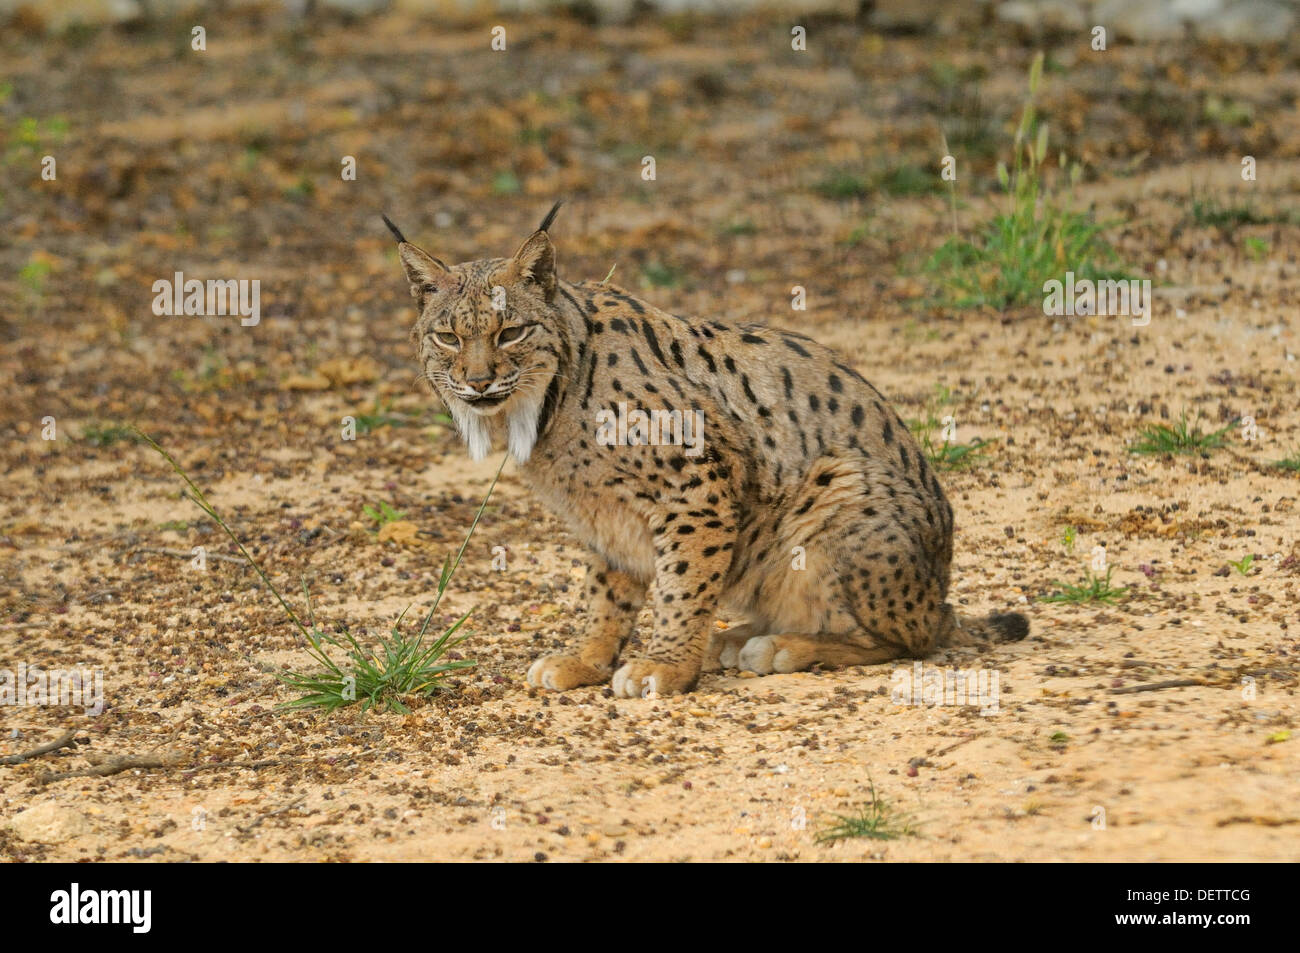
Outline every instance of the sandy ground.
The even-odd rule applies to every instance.
[[[1297,190],[1296,118],[1170,140],[1133,134],[1152,156],[1137,168],[1119,130],[1156,122],[1102,100],[1067,136],[1095,165],[1079,196],[1098,208],[1128,264],[1157,283],[1152,322],[928,308],[908,263],[941,241],[951,216],[943,198],[881,195],[843,204],[809,191],[820,162],[875,161],[861,144],[889,131],[928,163],[926,103],[909,80],[941,56],[985,65],[995,131],[1013,122],[1029,50],[959,49],[832,24],[810,70],[761,50],[769,25],[589,28],[570,21],[526,24],[513,67],[489,65],[479,24],[440,31],[385,18],[305,38],[241,29],[196,68],[160,36],[95,36],[64,75],[47,69],[72,51],[9,39],[16,89],[72,120],[58,189],[27,185],[5,194],[17,241],[3,252],[8,274],[45,255],[53,268],[41,291],[9,279],[0,368],[5,395],[0,512],[0,667],[100,667],[108,706],[96,717],[67,706],[0,708],[0,755],[27,750],[75,727],[77,744],[0,770],[0,856],[12,860],[1295,860],[1300,854],[1296,744],[1300,561],[1300,475],[1270,465],[1300,446],[1297,225],[1257,224],[1230,230],[1187,223],[1190,184],[1236,194],[1237,136],[1269,140],[1261,208]],[[403,228],[455,259],[508,252],[554,194],[577,192],[555,232],[564,274],[598,278],[617,260],[622,283],[677,313],[768,321],[806,331],[837,347],[910,418],[921,416],[946,386],[959,440],[995,440],[983,459],[944,478],[958,521],[952,598],[972,612],[1018,610],[1031,618],[1031,637],[983,656],[962,649],[924,660],[928,669],[981,669],[998,677],[998,709],[901,703],[890,692],[903,665],[761,677],[707,675],[690,696],[618,702],[599,689],[546,696],[522,681],[531,658],[572,641],[583,625],[578,547],[507,468],[438,614],[440,623],[475,608],[463,653],[479,664],[410,714],[277,712],[292,696],[274,673],[311,663],[257,576],[234,561],[191,568],[190,547],[232,553],[154,452],[126,437],[95,446],[93,426],[137,421],[176,455],[298,608],[305,573],[321,624],[375,633],[429,604],[441,561],[461,541],[497,464],[472,465],[411,378],[408,299],[373,211],[396,208]],[[1048,107],[1062,117],[1094,87],[1232,89],[1231,50],[1200,61],[1206,73],[1172,75],[1178,52],[1123,48],[1103,67],[1081,60],[1049,78]],[[230,319],[154,318],[149,283],[174,272],[262,275],[266,313],[256,330]],[[1253,415],[1259,439],[1234,426],[1224,449],[1185,456],[1137,456],[1126,451],[1143,427],[1186,411],[1216,428]],[[818,843],[817,833],[870,798],[871,786],[912,829],[898,839]],[[1125,596],[1114,605],[1039,601],[1082,574],[1100,545]],[[383,499],[404,513],[419,535],[383,544],[367,530],[361,506]],[[44,782],[43,775],[152,752],[165,767]],[[340,440],[340,420],[386,402],[407,422]],[[1295,55],[1271,61],[1259,112],[1300,87]],[[492,191],[478,159],[507,142],[519,190]],[[334,182],[337,153],[370,156],[364,193]],[[642,288],[636,277],[654,261],[681,271],[680,281]],[[658,152],[662,192],[635,176],[641,154]],[[807,315],[788,311],[792,282],[810,287]],[[71,95],[89,77],[108,77],[102,100]],[[451,100],[464,111],[459,128],[433,108]],[[979,193],[962,199],[964,221],[987,208]],[[40,439],[45,415],[57,418],[58,440]],[[567,71],[544,67],[576,45]],[[1247,575],[1228,567],[1253,553]]]

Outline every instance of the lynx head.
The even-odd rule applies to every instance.
[[[562,347],[562,318],[555,306],[557,283],[554,248],[547,232],[561,203],[556,203],[539,227],[510,259],[485,259],[449,267],[407,240],[385,215],[384,220],[399,242],[398,254],[420,313],[413,330],[422,376],[431,384],[448,408],[474,459],[483,459],[491,450],[494,434],[504,433],[508,449],[521,464],[529,458],[538,435],[538,422],[548,385],[556,372]]]

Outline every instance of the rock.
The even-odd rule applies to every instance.
[[[35,18],[49,33],[60,32],[76,25],[98,26],[129,22],[140,18],[144,14],[138,0],[65,0],[59,3],[40,2],[35,0],[0,0],[0,22],[6,22],[14,17]]]
[[[332,384],[338,386],[346,386],[359,383],[368,383],[378,378],[381,370],[377,362],[367,356],[330,359],[322,363],[315,373],[324,377]]]
[[[1279,3],[1262,0],[1247,0],[1232,5],[1220,15],[1207,19],[1197,30],[1198,34],[1246,44],[1283,42],[1297,24],[1297,12]]]
[[[14,816],[10,822],[10,827],[22,840],[42,843],[60,843],[92,832],[92,827],[84,815],[71,807],[54,802],[49,802],[26,809]]]
[[[389,542],[404,546],[415,545],[419,543],[418,535],[419,529],[418,525],[412,521],[398,520],[389,522],[380,527],[378,534],[378,542],[382,543]]]
[[[332,386],[330,379],[321,373],[315,371],[309,374],[295,373],[286,378],[282,385],[283,389],[308,391],[327,390]]]
[[[876,0],[869,18],[870,25],[874,28],[889,31],[923,33],[936,32],[942,35],[951,35],[964,26],[968,27],[979,23],[988,4],[987,0],[954,4],[944,0]]]
[[[1190,32],[1201,38],[1213,38],[1249,44],[1281,42],[1295,26],[1297,19],[1295,4],[1277,0],[1103,0],[1093,8],[1092,21],[1108,27],[1112,34],[1141,42],[1150,42],[1182,38]]]
[[[390,6],[390,0],[321,0],[321,7],[356,16],[364,16],[379,12]]]
[[[1058,32],[1085,32],[1089,26],[1083,10],[1077,3],[1069,3],[1064,0],[1013,0],[999,4],[996,12],[999,20],[1020,26],[1031,32],[1047,31]]]

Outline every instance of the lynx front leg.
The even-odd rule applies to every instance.
[[[591,552],[588,559],[584,591],[590,618],[585,636],[572,650],[541,657],[528,669],[527,680],[531,686],[559,691],[609,681],[615,658],[634,628],[637,615],[645,601],[646,585],[625,573],[612,569],[601,556]]]
[[[643,697],[651,693],[668,694],[689,691],[698,678],[709,646],[714,612],[733,555],[735,526],[729,507],[709,507],[702,499],[697,506],[682,500],[683,507],[671,512],[654,527],[656,555],[654,634],[643,655],[629,659],[615,672],[611,685],[616,697]]]

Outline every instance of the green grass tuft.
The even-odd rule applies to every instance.
[[[1191,200],[1186,219],[1195,226],[1216,228],[1229,236],[1242,226],[1281,224],[1300,224],[1300,214],[1286,211],[1265,212],[1258,209],[1252,197],[1241,201],[1234,198],[1223,199],[1205,192],[1193,184],[1190,195]]]
[[[1248,554],[1238,561],[1229,561],[1229,565],[1239,574],[1243,576],[1248,576],[1255,561],[1255,554]]]
[[[1219,430],[1207,433],[1202,431],[1199,423],[1189,424],[1185,410],[1176,425],[1170,426],[1159,424],[1148,426],[1129,449],[1129,453],[1144,454],[1182,454],[1204,452],[1224,447],[1226,435],[1238,424],[1236,419]]]
[[[893,840],[903,836],[914,836],[916,832],[913,820],[878,795],[874,787],[874,783],[869,780],[870,799],[859,808],[856,813],[847,815],[835,815],[832,823],[814,836],[817,843],[831,843],[856,838],[867,838],[879,840]]]
[[[994,441],[977,438],[967,444],[947,440],[943,435],[943,422],[937,411],[942,407],[953,402],[953,398],[950,390],[942,385],[936,385],[934,398],[929,402],[923,418],[906,421],[907,425],[930,463],[940,470],[955,470],[964,468],[978,462],[985,454]]]
[[[1111,585],[1111,577],[1114,567],[1108,567],[1104,576],[1096,575],[1090,570],[1086,570],[1082,584],[1071,584],[1059,581],[1052,583],[1062,591],[1041,597],[1039,601],[1053,603],[1077,603],[1100,602],[1112,605],[1126,596],[1128,588],[1116,588]]]
[[[368,504],[363,505],[363,514],[379,527],[405,519],[406,513],[394,509],[391,505],[384,501],[379,501],[377,507],[373,507]]]
[[[89,424],[82,428],[81,435],[82,441],[96,447],[105,447],[124,440],[134,443],[140,441],[135,429],[129,426],[114,424]]]
[[[1030,71],[1030,89],[1014,140],[1012,169],[999,162],[998,179],[1006,193],[1007,209],[978,228],[972,238],[961,237],[955,224],[955,187],[953,193],[954,235],[932,254],[923,267],[940,286],[942,300],[951,307],[990,307],[998,309],[1042,303],[1044,283],[1072,270],[1078,279],[1099,280],[1128,278],[1126,274],[1110,266],[1119,261],[1116,251],[1101,235],[1108,226],[1071,207],[1069,187],[1062,196],[1048,190],[1045,175],[1048,141],[1048,127],[1037,121],[1034,101],[1044,59],[1039,53]],[[1077,163],[1069,171],[1070,187],[1077,183],[1083,171]],[[1060,163],[1064,169],[1067,157],[1061,152]]]
[[[392,401],[381,402],[376,401],[372,412],[367,414],[357,414],[354,419],[357,433],[367,434],[384,427],[393,427],[412,426],[416,421],[417,415],[392,411]]]
[[[681,269],[658,262],[650,262],[643,266],[642,273],[644,278],[649,285],[658,288],[674,288],[681,285],[683,277]]]
[[[1297,449],[1288,456],[1273,463],[1274,467],[1296,473],[1300,473],[1300,449]]]

